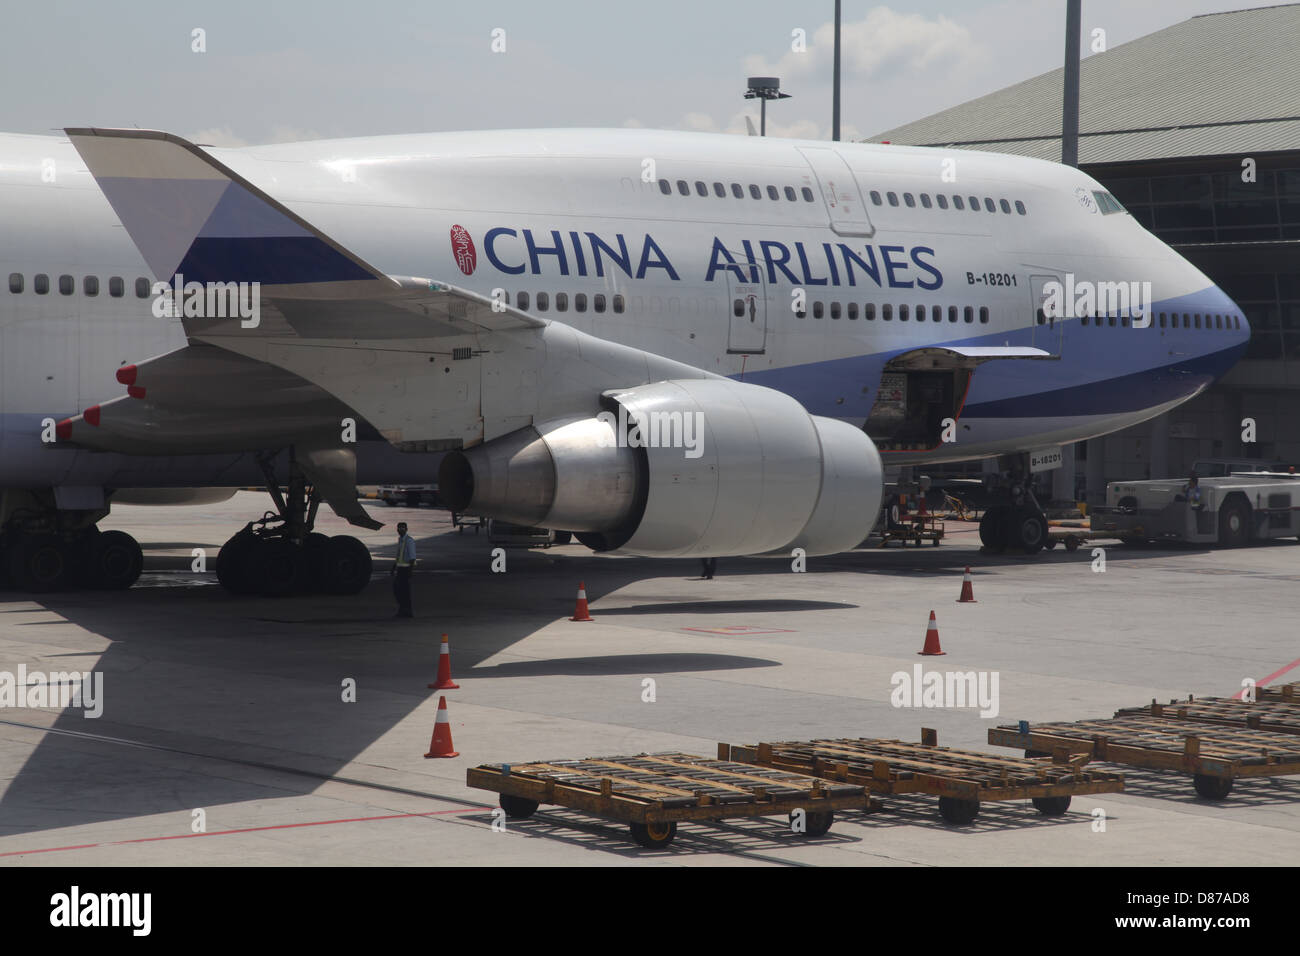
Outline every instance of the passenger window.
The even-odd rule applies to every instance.
[[[50,288],[49,277],[45,274],[36,274],[34,277],[34,293],[42,295],[47,294]]]
[[[99,293],[99,279],[95,276],[85,276],[83,279],[83,293],[87,296],[97,296]]]
[[[1166,313],[1161,312],[1158,319],[1160,328],[1166,328]]]
[[[521,310],[525,311],[528,310],[530,298],[529,293],[525,291],[522,291],[517,294],[517,307]]]
[[[974,196],[970,196],[968,202],[968,207],[971,211],[980,212],[980,206],[978,197]]]
[[[677,188],[680,195],[685,196],[689,196],[690,192],[688,184],[685,180],[677,180]]]
[[[903,195],[905,205],[910,208],[915,208],[916,203],[913,195],[906,191]]]
[[[135,291],[136,297],[141,299],[148,298],[151,293],[152,286],[150,282],[147,278],[140,277],[135,280]]]
[[[1216,314],[1215,319],[1215,329],[1222,329],[1222,323],[1220,315]]]
[[[815,301],[813,304],[813,315],[815,319],[821,319],[824,315],[824,304],[820,301]]]
[[[1015,207],[1018,214],[1024,216],[1027,211],[1025,205],[1022,201],[1018,200],[1015,203]]]
[[[1199,314],[1194,314],[1194,328],[1199,329],[1201,328],[1201,314],[1197,313]]]
[[[1107,325],[1113,328],[1116,324],[1116,315],[1107,315]]]
[[[944,210],[948,210],[948,200],[945,194],[937,194],[935,198],[939,209]]]
[[[979,322],[982,324],[987,324],[989,320],[989,309],[986,307],[980,307],[979,314]]]
[[[968,306],[964,308],[964,313],[963,317],[965,323],[973,323],[974,319],[974,312],[972,307]]]
[[[762,193],[758,185],[754,184],[749,184],[749,190],[751,198],[755,200],[762,200]]]
[[[951,323],[957,323],[959,318],[958,308],[954,306],[950,306],[948,310],[948,321]]]
[[[882,197],[879,191],[871,190],[870,195],[873,204],[878,206],[882,205]]]
[[[992,213],[996,213],[996,207],[994,202],[991,198],[985,197],[984,201],[984,205],[987,212]]]
[[[113,297],[123,297],[125,289],[124,280],[120,277],[115,276],[109,278],[109,294]]]
[[[588,302],[586,293],[577,293],[574,297],[574,308],[575,312],[582,313],[586,312]]]
[[[625,308],[624,296],[620,294],[617,294],[613,296],[612,304],[614,313],[623,313]]]
[[[832,320],[837,320],[841,318],[841,303],[837,301],[833,301],[830,305],[830,316]]]
[[[64,274],[59,276],[58,285],[60,294],[65,295],[72,295],[75,290],[75,282],[71,275]]]
[[[1043,325],[1047,323],[1046,315],[1044,309],[1040,307],[1037,309],[1036,316],[1037,325]]]
[[[890,321],[893,317],[892,310],[893,308],[891,304],[883,304],[881,307],[881,319],[884,321]]]
[[[785,186],[783,191],[787,200],[792,202],[797,201],[797,194],[795,190],[792,186]]]
[[[856,320],[858,317],[858,304],[855,302],[851,302],[847,304],[847,318],[850,320]]]
[[[20,273],[11,273],[9,276],[9,292],[16,294],[22,293],[24,288],[24,276]]]
[[[964,210],[964,202],[961,196],[957,195],[953,195],[953,207],[957,210]]]
[[[567,311],[568,307],[568,294],[562,292],[555,295],[555,306],[557,311]]]
[[[926,209],[932,208],[932,201],[928,194],[922,192],[919,196],[921,206]]]
[[[733,315],[736,317],[743,317],[745,313],[745,309],[744,300],[740,298],[733,299]]]
[[[1120,315],[1120,325],[1124,327],[1129,327],[1129,315]]]
[[[701,197],[707,197],[708,193],[708,189],[706,185],[703,181],[695,181],[695,187],[696,193]]]
[[[896,207],[899,205],[899,200],[897,194],[894,192],[890,191],[886,193],[888,201],[891,206]]]
[[[538,311],[544,312],[549,309],[549,293],[543,292],[538,292],[536,295],[536,307]]]
[[[713,185],[715,196],[719,198],[725,198],[726,194],[726,190],[722,183],[718,182],[714,182]]]
[[[1006,199],[1000,199],[999,203],[1001,210],[1004,214],[1010,214],[1011,211],[1010,204]]]
[[[1089,323],[1089,318],[1086,314],[1080,317],[1080,322],[1081,326],[1087,326]]]
[[[905,304],[899,306],[898,313],[898,321],[909,321],[910,313],[909,307]]]
[[[740,199],[744,199],[744,192],[742,186],[738,183],[733,182],[731,185],[731,191],[734,198]]]
[[[874,303],[867,303],[863,305],[863,316],[865,320],[875,320],[876,316],[876,308]]]
[[[936,305],[931,307],[931,318],[933,322],[941,322],[943,319],[943,312],[942,307]]]
[[[814,195],[811,189],[805,186],[806,187],[801,187],[801,195],[806,202],[814,202]]]
[[[668,180],[664,179],[659,179],[659,186],[662,194],[667,195],[671,195],[671,186]]]
[[[606,310],[606,296],[603,294],[595,294],[593,297],[593,311],[597,313],[604,313]]]
[[[766,189],[769,200],[778,201],[780,197],[777,188],[773,185],[769,184]]]

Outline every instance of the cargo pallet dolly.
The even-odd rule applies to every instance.
[[[880,547],[885,547],[893,540],[901,541],[905,548],[910,540],[920,547],[923,540],[930,540],[934,546],[938,546],[945,533],[945,526],[943,521],[933,514],[925,515],[907,515],[899,524],[889,525],[882,529]]]
[[[472,516],[453,511],[451,513],[452,526],[457,529],[458,533],[462,533],[465,528],[469,527],[473,528],[476,534],[487,525],[487,518],[480,516]]]
[[[926,794],[938,796],[938,812],[947,822],[961,826],[972,822],[985,802],[1029,799],[1043,816],[1060,816],[1067,811],[1073,795],[1123,791],[1123,776],[1116,773],[1081,769],[1087,758],[1031,759],[937,747],[937,732],[924,727],[920,745],[896,740],[868,739],[841,739],[775,743],[740,746],[719,744],[719,759],[727,759],[866,786],[873,794]]]
[[[1060,753],[1090,755],[1091,759],[1148,769],[1180,771],[1192,775],[1196,792],[1205,799],[1220,800],[1228,796],[1237,777],[1300,775],[1300,738],[1293,735],[1165,718],[1128,716],[1113,718],[1060,723],[1006,725],[988,730],[989,744],[1025,750],[1027,757]]]
[[[1058,526],[1048,525],[1048,535],[1044,542],[1044,549],[1051,550],[1061,543],[1067,551],[1071,552],[1075,551],[1084,543],[1108,537],[1104,535],[1094,535],[1088,528],[1068,526]],[[1109,539],[1114,539],[1111,535]]]
[[[1126,708],[1116,711],[1115,717],[1150,717],[1231,727],[1237,727],[1300,736],[1300,707],[1289,703],[1280,696],[1251,702],[1224,698],[1205,698],[1198,700],[1190,697],[1185,701],[1175,701],[1162,705],[1153,700],[1151,704],[1134,708]],[[1300,698],[1294,698],[1299,705]]]
[[[1293,706],[1300,706],[1300,681],[1275,686],[1257,688],[1256,695],[1258,701],[1273,700],[1280,700]]]
[[[543,804],[552,804],[628,823],[635,843],[651,850],[666,847],[674,840],[678,822],[701,822],[735,818],[787,814],[793,823],[795,810],[802,811],[806,837],[822,836],[831,828],[834,810],[870,808],[870,798],[861,784],[829,783],[815,777],[678,753],[665,753],[514,764],[483,765],[466,771],[468,786],[500,793],[500,805],[509,819],[527,819]]]

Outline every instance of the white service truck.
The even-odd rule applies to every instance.
[[[1192,487],[1188,479],[1125,481],[1107,483],[1106,507],[1089,509],[1093,534],[1117,537],[1127,543],[1137,544],[1152,541],[1181,541],[1230,547],[1245,545],[1255,540],[1300,537],[1300,474],[1257,472],[1202,478]]]

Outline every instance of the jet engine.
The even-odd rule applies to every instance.
[[[786,552],[798,547],[813,555],[847,551],[864,540],[877,518],[883,487],[881,459],[865,432],[838,420],[809,415],[797,401],[776,390],[725,379],[689,379],[658,382],[604,393],[599,412],[532,425],[474,447],[447,454],[439,470],[439,494],[451,509],[524,525],[572,531],[589,547],[655,557],[710,557]]]

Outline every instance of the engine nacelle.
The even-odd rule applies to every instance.
[[[700,557],[746,555],[803,548],[810,554],[838,553],[860,544],[876,520],[884,483],[879,455],[867,434],[844,422],[809,415],[793,398],[774,390],[724,379],[693,379],[660,382],[606,393],[598,416],[544,423],[445,457],[439,476],[440,495],[452,510],[485,515],[514,523],[573,531],[592,548],[659,557]]]

